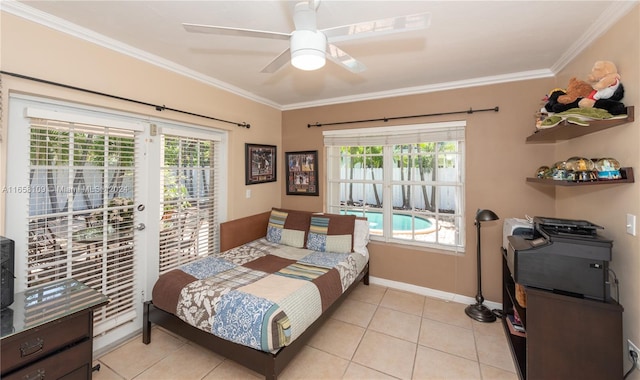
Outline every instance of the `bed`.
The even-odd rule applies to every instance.
[[[268,212],[220,224],[220,253],[182,266],[161,275],[154,286],[151,300],[144,302],[143,331],[143,343],[150,344],[152,322],[259,373],[267,379],[275,379],[343,300],[360,282],[369,283],[368,222],[350,215],[336,215],[275,208]]]

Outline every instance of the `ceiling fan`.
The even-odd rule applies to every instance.
[[[310,0],[295,4],[293,18],[295,29],[292,33],[285,33],[219,26],[183,23],[184,28],[189,32],[285,40],[289,40],[290,46],[260,71],[264,73],[274,73],[286,64],[290,59],[293,66],[300,69],[309,71],[318,69],[324,66],[327,57],[334,62],[352,72],[357,73],[364,71],[366,66],[336,46],[334,42],[344,41],[427,28],[429,24],[430,18],[428,13],[394,17],[377,20],[318,30],[316,20],[316,13],[320,0]]]

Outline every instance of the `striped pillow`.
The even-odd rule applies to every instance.
[[[322,216],[312,216],[307,241],[307,248],[316,251],[325,252],[348,253],[353,252],[353,234],[355,222],[355,216],[329,215],[325,214]]]
[[[268,241],[275,243],[299,248],[303,248],[305,243],[306,233],[308,229],[310,216],[309,213],[277,209],[272,209],[268,225],[266,237]]]

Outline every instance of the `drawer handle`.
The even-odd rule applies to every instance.
[[[43,369],[38,369],[38,370],[28,374],[24,375],[23,378],[25,380],[41,380],[45,378],[45,370]]]
[[[22,343],[20,348],[21,356],[22,358],[29,356],[38,352],[42,350],[44,345],[44,341],[43,339],[38,337],[31,341],[26,342]]]

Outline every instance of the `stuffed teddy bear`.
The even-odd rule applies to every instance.
[[[558,103],[566,105],[586,97],[590,95],[593,89],[591,85],[585,81],[579,80],[573,76],[569,81],[569,83],[564,95],[560,95],[557,99]]]
[[[547,112],[562,112],[572,108],[578,108],[578,102],[589,95],[593,90],[592,86],[586,82],[573,77],[570,79],[566,90],[557,88],[551,91],[551,92],[546,99],[546,103],[544,107]]]
[[[624,88],[620,80],[620,76],[617,72],[616,65],[609,61],[598,61],[594,66],[591,73],[588,78],[593,84],[590,93],[583,97],[579,97],[572,102],[564,104],[557,100],[568,92],[561,89],[554,89],[551,94],[547,97],[547,101],[544,107],[547,112],[560,113],[575,108],[595,108],[602,109],[608,112],[612,115],[620,115],[626,113],[626,106],[620,101],[624,95]],[[604,86],[609,82],[613,83],[613,86]],[[573,84],[578,87],[578,82]],[[597,89],[602,87],[602,91]]]
[[[592,85],[592,90],[590,94],[579,101],[577,105],[581,108],[599,108],[604,109],[613,115],[622,114],[626,112],[625,106],[620,101],[624,95],[624,88],[621,82],[621,78],[618,72],[616,65],[610,61],[596,61],[588,78]]]

